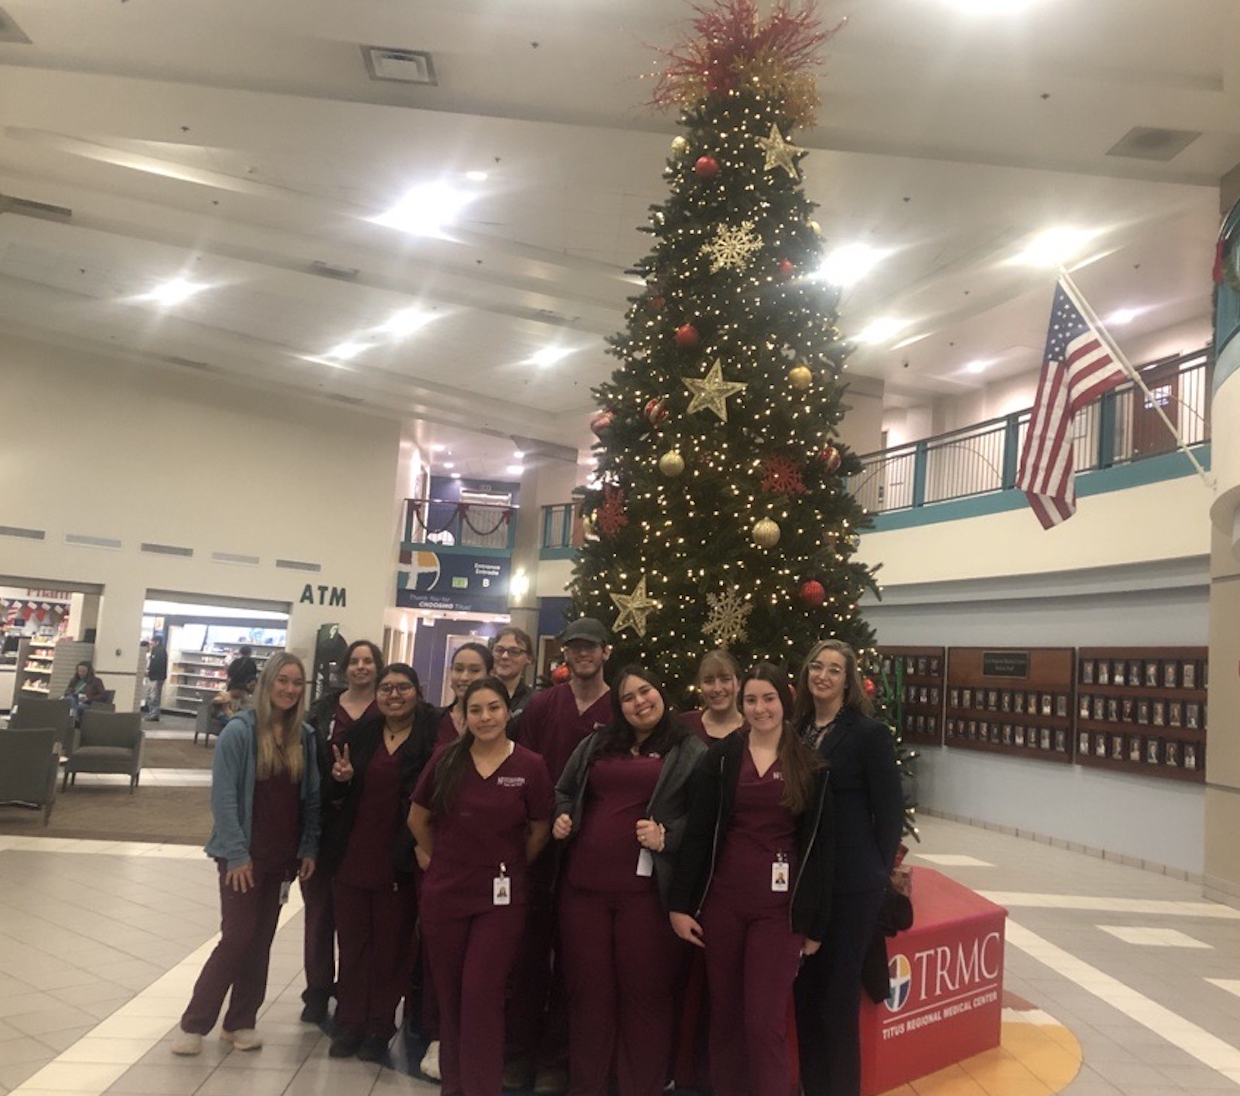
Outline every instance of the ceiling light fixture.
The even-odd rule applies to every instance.
[[[523,460],[526,455],[524,451],[520,450],[514,450],[513,455],[514,458],[519,461]]]
[[[369,348],[372,344],[356,341],[345,341],[332,348],[324,355],[325,359],[340,361],[350,361]]]
[[[907,322],[889,317],[883,317],[871,321],[860,333],[857,337],[859,341],[867,343],[878,343],[887,342],[907,326]]]
[[[989,359],[975,359],[966,363],[964,367],[965,371],[971,374],[979,374],[984,373],[993,362]]]
[[[174,306],[183,302],[206,288],[206,285],[191,282],[187,279],[178,277],[160,284],[147,293],[142,295],[137,299],[152,301],[166,307]]]
[[[461,474],[453,472],[450,478],[457,480],[461,479]]]
[[[523,474],[524,470],[523,466],[519,464],[514,464],[507,466],[506,472],[509,475],[519,476]]]
[[[470,196],[441,181],[422,185],[409,191],[389,211],[369,219],[374,223],[412,234],[433,236],[441,234],[444,227],[452,222],[460,211],[472,200]]]
[[[1029,242],[1025,249],[1016,255],[1015,261],[1031,265],[1052,267],[1062,265],[1076,257],[1097,234],[1096,232],[1064,227],[1045,230],[1035,235]]]
[[[1118,326],[1125,325],[1131,322],[1144,311],[1144,309],[1132,308],[1123,308],[1114,311],[1107,316],[1105,323],[1109,326]]]
[[[562,360],[573,352],[571,348],[559,347],[548,347],[531,355],[527,362],[541,368],[551,366]]]
[[[488,173],[480,170],[472,170],[465,173],[466,179],[472,182],[485,182],[488,178]]]
[[[842,286],[850,286],[861,280],[875,266],[889,255],[889,251],[879,249],[863,243],[855,243],[837,247],[826,256],[818,270],[818,277],[833,285]]]
[[[442,467],[446,469],[450,470],[454,468],[454,462],[443,462]]]
[[[984,15],[1003,15],[1014,14],[1025,10],[1032,5],[1032,0],[947,0],[948,5],[968,14]]]
[[[436,318],[435,314],[419,307],[413,306],[399,311],[393,314],[380,328],[381,332],[401,337],[412,334],[429,323]]]

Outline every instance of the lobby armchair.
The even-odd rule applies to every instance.
[[[71,756],[78,742],[78,732],[75,726],[70,704],[67,699],[21,699],[9,722],[9,730],[44,728],[56,730],[63,756]]]
[[[42,809],[44,825],[48,826],[56,795],[56,778],[60,760],[59,731],[51,728],[23,729],[15,730],[11,728],[0,732],[0,804],[17,805],[33,809]]]
[[[83,714],[78,747],[68,761],[62,787],[75,782],[76,773],[124,774],[130,777],[131,795],[139,782],[144,738],[140,713],[134,712],[118,713],[87,710]]]

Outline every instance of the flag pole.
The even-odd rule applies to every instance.
[[[1148,406],[1152,407],[1173,437],[1178,447],[1187,457],[1207,487],[1213,489],[1215,484],[1184,440],[1142,378],[1113,340],[1100,319],[1086,301],[1064,266],[1059,266],[1059,278],[1067,295],[1089,323],[1095,333],[1145,396]]]

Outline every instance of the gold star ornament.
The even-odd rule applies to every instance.
[[[711,367],[705,379],[689,378],[682,378],[684,384],[693,395],[687,410],[688,414],[703,409],[713,412],[724,422],[728,420],[726,400],[729,396],[744,391],[748,384],[740,382],[728,382],[723,379],[721,360],[717,359]]]
[[[630,625],[638,635],[644,637],[647,629],[647,618],[660,604],[648,597],[646,590],[646,579],[644,575],[630,595],[614,594],[610,595],[620,612],[613,625],[613,631],[619,632]]]
[[[782,167],[794,180],[800,178],[795,162],[795,157],[807,151],[786,141],[776,125],[772,124],[769,137],[758,138],[758,143],[766,153],[765,170],[771,171]]]

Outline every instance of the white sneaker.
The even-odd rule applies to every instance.
[[[239,1029],[234,1031],[221,1030],[220,1039],[232,1044],[234,1049],[240,1051],[247,1051],[261,1048],[263,1044],[261,1037],[255,1029]]]
[[[440,1069],[439,1058],[440,1042],[437,1040],[430,1042],[419,1066],[421,1072],[426,1076],[436,1081],[442,1081]]]
[[[201,1035],[183,1031],[179,1031],[171,1046],[172,1053],[181,1056],[198,1056],[202,1050],[203,1040]]]

